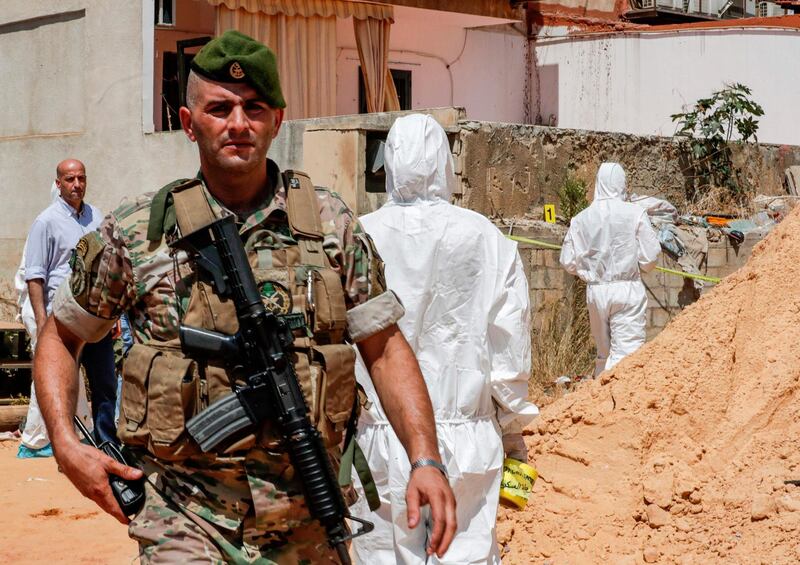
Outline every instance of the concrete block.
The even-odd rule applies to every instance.
[[[553,286],[549,274],[550,270],[543,266],[536,265],[538,266],[532,267],[529,282],[529,286],[531,289],[544,290],[553,288]]]
[[[671,312],[672,311],[661,308],[652,310],[651,316],[652,315],[652,326],[662,327],[666,326],[671,320],[672,317]]]
[[[662,286],[647,286],[648,305],[655,307],[661,307],[667,304],[669,297],[669,293],[670,289]]]
[[[726,247],[713,246],[709,246],[707,258],[707,266],[710,268],[723,266],[727,264],[728,260]]]
[[[540,267],[546,267],[546,255],[548,255],[547,251],[540,249],[533,249],[530,253],[530,257],[532,269]]]
[[[553,250],[543,250],[543,254],[544,264],[549,267],[561,268],[559,261],[560,254],[559,251]]]
[[[646,329],[646,341],[648,342],[657,337],[660,332],[661,332],[662,328],[652,327],[650,327]]]

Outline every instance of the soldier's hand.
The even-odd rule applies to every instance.
[[[102,509],[123,524],[129,524],[129,520],[123,513],[112,492],[109,483],[109,474],[113,474],[127,480],[139,479],[142,475],[142,471],[119,463],[98,449],[81,443],[77,439],[66,446],[60,446],[56,450],[56,459],[62,471],[78,490],[86,497],[91,499]]]
[[[431,538],[427,551],[428,555],[435,553],[441,558],[445,553],[453,539],[457,528],[456,503],[453,493],[446,479],[438,469],[429,466],[415,469],[412,473],[407,488],[406,498],[408,519],[408,526],[414,529],[420,522],[420,507],[430,503],[433,526]]]

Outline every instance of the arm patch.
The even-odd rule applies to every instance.
[[[103,252],[105,245],[98,232],[92,232],[84,236],[80,239],[72,253],[69,263],[72,271],[70,282],[71,289],[73,296],[78,304],[85,308],[88,306],[88,301],[89,289],[91,288],[90,279],[95,262]]]

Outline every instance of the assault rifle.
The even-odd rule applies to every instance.
[[[225,359],[231,371],[244,375],[244,385],[238,385],[232,380],[233,393],[215,402],[187,422],[187,431],[205,453],[244,428],[258,424],[268,417],[276,424],[296,473],[303,485],[305,498],[310,514],[324,526],[330,545],[336,549],[342,564],[350,564],[346,542],[354,537],[368,533],[375,527],[372,523],[350,516],[319,432],[309,420],[307,407],[290,356],[293,336],[287,320],[268,311],[262,301],[240,237],[232,216],[226,216],[179,239],[173,246],[188,251],[202,270],[210,276],[218,294],[230,298],[235,307],[239,325],[238,334],[230,335],[181,325],[180,337],[183,350],[192,357]],[[358,522],[363,526],[354,534],[350,534],[344,518]]]

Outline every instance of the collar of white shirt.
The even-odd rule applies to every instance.
[[[74,218],[79,219],[85,214],[88,208],[85,202],[82,201],[81,204],[80,212],[78,212],[69,204],[65,200],[59,196],[58,201],[60,204],[60,209],[67,215]]]

